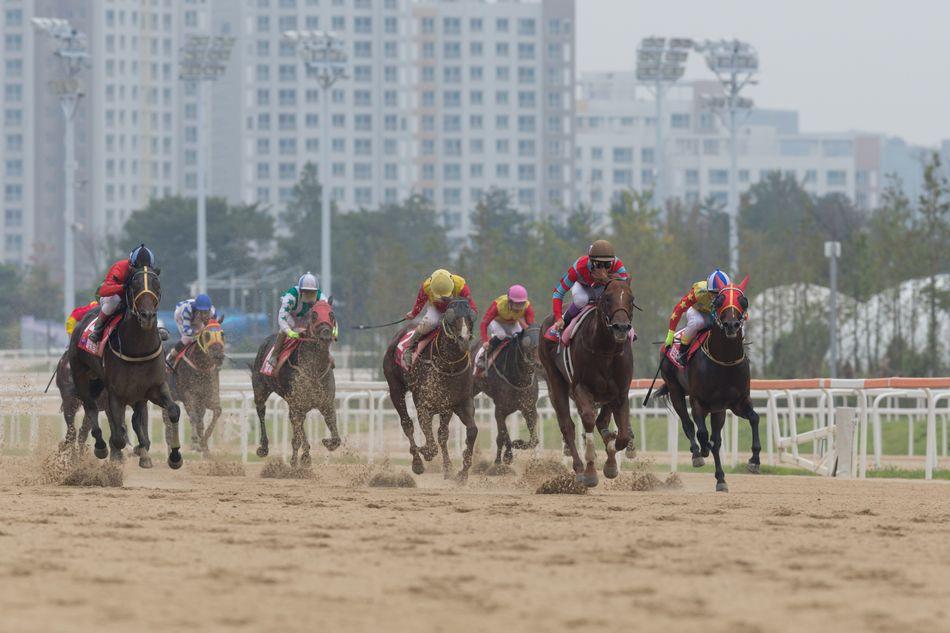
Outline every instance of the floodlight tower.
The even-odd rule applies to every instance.
[[[64,318],[74,309],[75,293],[75,180],[77,165],[75,158],[75,115],[83,94],[78,75],[87,64],[89,56],[86,35],[75,28],[65,19],[37,17],[32,19],[33,27],[53,38],[56,48],[53,54],[60,68],[61,77],[50,82],[51,88],[59,98],[65,122],[64,153],[65,188],[64,193],[64,285],[63,304]]]
[[[330,163],[329,140],[330,130],[329,113],[330,87],[339,80],[346,78],[347,58],[343,40],[333,32],[317,30],[292,30],[283,32],[283,37],[294,45],[305,66],[308,76],[316,79],[322,91],[320,98],[321,107],[320,124],[321,133],[320,146],[321,221],[321,288],[328,296],[332,292],[331,225],[329,179],[331,167]]]
[[[179,79],[194,85],[196,100],[196,129],[197,207],[197,284],[199,293],[207,293],[207,233],[205,175],[203,136],[203,105],[201,85],[205,82],[213,82],[224,74],[235,41],[235,37],[198,35],[192,34],[186,36],[185,43],[181,50]]]
[[[667,195],[667,172],[664,148],[663,129],[663,102],[667,89],[684,76],[689,51],[693,46],[692,40],[687,38],[673,38],[649,37],[642,39],[637,51],[637,64],[636,75],[638,80],[651,85],[655,95],[656,113],[656,144],[654,152],[654,188],[657,202],[662,205]]]
[[[752,100],[739,96],[745,86],[756,83],[754,78],[759,66],[757,51],[748,43],[733,38],[733,40],[707,41],[696,45],[695,49],[705,55],[707,66],[716,76],[723,88],[724,96],[707,99],[707,105],[716,111],[729,129],[730,143],[729,197],[728,212],[730,217],[729,232],[730,273],[737,278],[739,265],[738,246],[738,227],[739,205],[737,183],[737,118],[740,112],[749,112],[753,105]]]

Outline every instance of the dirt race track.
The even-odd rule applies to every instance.
[[[886,481],[847,482],[811,477],[730,476],[730,494],[715,494],[711,474],[685,474],[681,490],[642,492],[597,489],[587,496],[537,495],[514,479],[476,476],[461,490],[434,473],[421,476],[419,489],[376,489],[354,483],[359,466],[318,466],[315,480],[262,480],[253,466],[246,477],[212,477],[199,474],[193,461],[175,473],[162,464],[147,472],[127,463],[125,488],[113,489],[23,485],[15,458],[0,462],[0,631],[71,631],[516,631],[585,630],[654,631],[950,631],[950,484]]]

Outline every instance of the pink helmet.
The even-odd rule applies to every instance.
[[[508,291],[508,299],[515,303],[522,303],[528,301],[528,294],[526,289],[521,285],[516,284],[510,287]]]

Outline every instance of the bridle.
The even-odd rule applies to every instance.
[[[740,299],[745,297],[744,291],[738,287],[733,285],[728,285],[719,291],[719,297],[724,297],[718,307],[714,307],[713,314],[713,319],[716,326],[725,331],[725,326],[722,320],[722,316],[728,308],[732,308],[736,310],[740,317],[740,331],[741,331],[748,316],[746,309],[741,306]],[[718,296],[716,301],[718,302]]]
[[[467,345],[462,342],[460,336],[455,334],[447,325],[445,313],[443,313],[440,322],[440,330],[437,334],[433,343],[434,350],[438,355],[439,351],[439,341],[443,333],[446,338],[454,342],[464,351],[462,355],[453,360],[446,361],[450,368],[464,362],[465,364],[462,369],[456,372],[447,372],[440,370],[436,363],[430,361],[434,368],[440,373],[450,376],[458,375],[468,370],[471,357],[471,352]],[[456,316],[456,318],[466,319],[468,317],[462,317]]]
[[[150,288],[149,283],[150,278],[157,280],[159,275],[153,270],[150,270],[148,266],[145,266],[135,271],[128,281],[126,289],[126,301],[130,313],[137,317],[141,316],[138,306],[138,301],[144,296],[150,296],[154,298],[156,306],[157,307],[160,301],[160,296]],[[132,282],[139,276],[143,276],[143,288],[137,292],[134,296],[131,296],[132,288]]]
[[[493,369],[496,375],[509,386],[516,390],[524,390],[532,387],[534,383],[534,375],[536,371],[534,365],[528,357],[522,346],[522,341],[525,336],[532,336],[532,327],[535,334],[539,334],[539,328],[533,326],[522,331],[517,337],[513,337],[510,345],[514,345],[517,349],[516,353],[521,361],[529,368],[531,378],[525,385],[516,385],[501,371],[497,363],[491,365],[490,370]],[[509,367],[507,362],[504,369]]]

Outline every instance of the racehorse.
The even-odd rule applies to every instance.
[[[269,336],[260,347],[251,369],[255,404],[260,423],[260,443],[256,453],[261,458],[269,454],[269,444],[265,426],[266,402],[271,393],[276,393],[287,402],[293,432],[291,466],[298,466],[298,450],[302,449],[299,465],[306,467],[311,464],[310,446],[304,426],[307,413],[316,408],[323,416],[331,437],[321,440],[327,450],[334,451],[342,444],[337,427],[335,405],[335,380],[330,352],[335,321],[331,304],[322,300],[315,303],[308,315],[307,327],[298,339],[287,339],[287,344],[294,346],[293,350],[273,376],[267,376],[260,371],[277,338],[276,334]],[[280,350],[274,350],[273,364],[277,364]]]
[[[225,356],[224,349],[225,345],[224,332],[220,322],[212,318],[198,334],[193,342],[183,350],[174,369],[169,368],[167,379],[173,398],[182,403],[191,423],[192,431],[192,450],[199,451],[208,456],[208,441],[222,412],[219,388],[220,372]],[[204,418],[206,410],[212,411],[212,420],[205,431]],[[164,414],[166,423],[168,423],[167,414]]]
[[[569,346],[562,351],[559,342],[543,339],[539,349],[540,361],[545,370],[551,402],[556,414],[564,442],[571,455],[577,482],[593,488],[598,482],[595,461],[596,454],[591,434],[596,427],[602,437],[607,453],[607,459],[603,470],[605,477],[612,479],[619,474],[615,452],[624,450],[631,441],[632,435],[629,419],[628,396],[633,367],[631,334],[634,297],[628,281],[614,278],[609,281],[591,311],[577,327]],[[581,416],[586,464],[579,456],[576,444],[575,426],[570,413],[570,398],[574,402]],[[553,325],[554,315],[549,315],[541,328],[546,331]],[[618,431],[610,432],[609,421],[612,414]]]
[[[469,347],[473,330],[474,312],[466,299],[457,299],[450,302],[428,344],[423,349],[423,342],[419,344],[419,355],[408,371],[396,361],[397,349],[412,326],[401,329],[390,343],[383,359],[384,374],[389,386],[390,398],[400,418],[402,428],[409,441],[413,472],[418,475],[424,472],[423,458],[430,462],[437,450],[433,436],[432,419],[435,414],[440,416],[438,439],[443,459],[443,476],[449,479],[451,466],[447,444],[449,433],[448,425],[454,412],[466,428],[466,447],[463,453],[463,465],[457,476],[460,483],[467,481],[478,431],[475,423],[472,366],[472,357]],[[414,425],[406,406],[406,392],[411,392],[426,441],[423,447],[417,447],[414,437]]]
[[[61,449],[82,448],[85,444],[94,420],[84,411],[83,421],[78,433],[74,425],[75,415],[82,406],[82,402],[76,395],[69,366],[67,353],[64,352],[57,365],[55,378],[56,385],[60,393],[62,402],[61,407],[67,429]],[[108,395],[103,391],[97,399],[97,411],[105,411],[108,407]]]
[[[743,342],[743,330],[748,304],[745,292],[748,276],[738,285],[729,285],[721,290],[712,304],[714,323],[701,347],[701,351],[690,360],[685,370],[681,370],[669,360],[664,350],[660,365],[664,386],[656,392],[656,396],[669,396],[670,402],[681,420],[684,431],[690,442],[694,468],[702,465],[711,448],[715,463],[716,491],[728,491],[720,458],[721,436],[727,410],[749,420],[752,433],[752,455],[747,466],[750,472],[758,473],[760,469],[759,417],[753,407],[750,397],[750,368]],[[712,444],[704,421],[707,414],[711,416]],[[693,419],[691,419],[685,402],[688,396]]]
[[[482,376],[475,377],[473,397],[482,391],[493,400],[497,431],[495,464],[511,464],[513,457],[512,448],[521,450],[534,448],[538,445],[537,422],[537,403],[539,390],[537,372],[540,366],[538,352],[540,329],[536,324],[512,337],[498,353],[495,359]],[[530,436],[529,441],[519,440],[512,442],[509,435],[506,418],[517,410],[523,414]],[[477,343],[471,353],[476,352],[481,343]]]
[[[172,398],[166,381],[163,348],[156,315],[161,293],[158,270],[146,266],[133,270],[124,287],[124,311],[114,332],[98,344],[105,346],[100,358],[80,348],[79,344],[87,325],[98,315],[98,308],[89,312],[74,330],[67,353],[76,394],[82,403],[85,415],[93,419],[92,434],[95,440],[94,454],[102,460],[109,454],[116,460],[122,460],[122,450],[129,441],[125,423],[125,406],[133,406],[132,425],[139,441],[134,451],[142,468],[151,468],[147,402],[152,402],[166,410],[168,417],[165,432],[169,448],[168,465],[175,470],[182,465],[178,435],[179,408]],[[104,389],[108,394],[107,415],[110,427],[110,450],[108,454],[99,428],[96,402]]]

